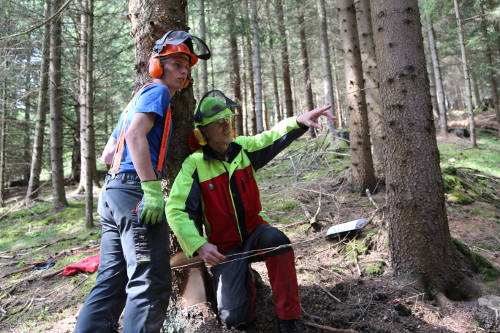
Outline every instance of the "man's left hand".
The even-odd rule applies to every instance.
[[[322,130],[322,125],[317,122],[318,118],[321,116],[325,116],[332,120],[332,121],[336,121],[336,117],[334,116],[328,111],[331,107],[331,105],[321,108],[317,108],[301,115],[297,117],[297,122],[301,127],[304,126],[313,127]]]

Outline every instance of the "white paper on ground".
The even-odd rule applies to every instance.
[[[355,220],[336,225],[330,227],[327,232],[327,236],[338,233],[350,231],[354,230],[358,230],[363,228],[364,224],[367,220],[363,219],[357,219],[359,220]]]

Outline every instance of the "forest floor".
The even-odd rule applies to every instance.
[[[382,178],[371,198],[354,191],[347,181],[345,171],[335,172],[335,165],[330,165],[330,172],[318,173],[316,177],[304,177],[303,170],[316,168],[320,172],[323,157],[300,157],[304,169],[297,163],[283,167],[286,161],[294,158],[298,162],[301,149],[291,148],[285,157],[279,158],[259,172],[265,211],[276,226],[288,234],[294,246],[302,314],[299,325],[303,332],[441,332],[445,333],[500,332],[500,319],[497,311],[480,300],[438,302],[426,298],[423,292],[414,281],[401,280],[394,275],[384,233],[385,219],[385,186]],[[46,332],[57,333],[72,332],[80,309],[96,275],[83,273],[70,277],[59,274],[49,277],[42,277],[65,266],[56,266],[43,271],[35,271],[30,263],[43,259],[71,260],[71,249],[85,250],[98,246],[99,226],[94,227],[94,233],[87,234],[78,226],[74,226],[72,232],[61,236],[65,239],[67,251],[53,248],[57,243],[41,243],[26,249],[13,248],[0,252],[0,332]],[[447,203],[449,225],[451,236],[486,258],[496,267],[500,267],[500,203],[478,196],[474,202],[466,205]],[[252,267],[259,272],[264,282],[263,288],[258,289],[256,304],[256,320],[249,332],[276,332],[274,308],[265,265],[255,262]],[[325,237],[330,226],[362,218],[371,220],[360,232],[340,238]],[[468,274],[482,289],[482,295],[500,296],[500,280],[486,281],[486,270]],[[467,148],[468,142],[462,138],[437,138],[460,151]],[[500,179],[485,174],[494,195],[498,198],[500,191]],[[12,204],[22,199],[24,189],[20,187],[10,193],[8,200]],[[233,330],[211,326],[197,332],[228,332]],[[18,220],[4,223],[23,223],[22,218]],[[70,200],[84,200],[73,196]]]

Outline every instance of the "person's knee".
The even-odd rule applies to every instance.
[[[234,329],[241,330],[246,330],[252,322],[253,320],[252,316],[248,315],[249,316],[244,316],[240,314],[229,314],[223,317],[225,318],[221,317],[222,323],[229,329],[236,328]]]
[[[273,247],[282,245],[289,244],[291,243],[289,238],[280,230],[276,228],[269,228],[267,229],[266,229],[261,237],[261,241],[266,244],[263,244],[265,248],[269,247]]]

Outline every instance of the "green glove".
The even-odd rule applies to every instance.
[[[165,207],[165,204],[161,187],[161,180],[155,180],[153,181],[147,181],[141,182],[141,186],[144,193],[142,203],[141,201],[140,207],[142,207],[140,214],[140,219],[146,223],[150,223],[154,224],[158,222],[162,222],[163,215]]]

